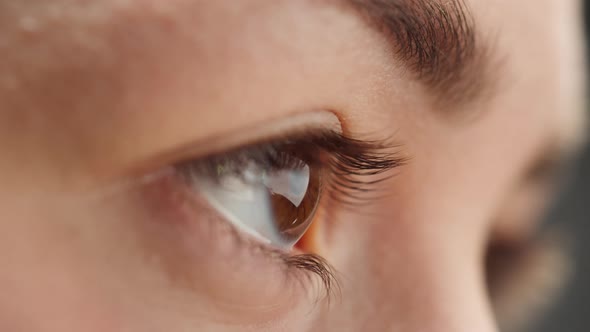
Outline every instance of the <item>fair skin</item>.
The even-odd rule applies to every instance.
[[[552,186],[529,175],[541,162],[571,156],[583,139],[582,83],[583,69],[578,1],[570,0],[468,0],[477,48],[467,83],[450,80],[441,88],[417,74],[421,70],[395,52],[397,40],[388,38],[354,7],[339,1],[202,1],[198,0],[18,1],[0,0],[0,150],[4,154],[0,162],[0,331],[70,331],[498,331],[484,259],[496,242],[522,248],[536,241],[536,224]],[[181,162],[204,159],[256,143],[280,140],[300,132],[334,130],[355,139],[389,142],[388,150],[406,159],[402,166],[387,171],[373,189],[379,197],[351,208],[327,197],[331,187],[323,187],[311,227],[294,250],[280,249],[281,257],[309,253],[320,255],[336,273],[331,293],[327,296],[318,275],[287,265],[272,246],[229,223],[203,195],[203,189],[181,190],[171,166]]]

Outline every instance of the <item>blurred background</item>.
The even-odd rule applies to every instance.
[[[590,326],[590,146],[587,146],[574,170],[573,179],[549,214],[546,222],[561,224],[566,231],[573,236],[573,252],[576,265],[572,282],[560,299],[552,309],[531,331],[546,332],[590,332]],[[586,40],[590,42],[590,0],[586,0],[584,11],[586,22]]]

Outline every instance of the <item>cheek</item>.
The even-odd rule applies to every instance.
[[[3,331],[37,331],[52,327],[55,331],[82,330],[86,331],[147,330],[183,330],[210,325],[210,331],[243,331],[252,326],[277,328],[288,320],[307,325],[311,289],[305,288],[305,276],[287,273],[285,266],[261,252],[254,252],[234,239],[232,231],[225,227],[228,223],[203,207],[200,202],[171,194],[170,182],[160,180],[95,197],[72,197],[55,199],[37,204],[34,213],[15,213],[10,220],[20,221],[12,225],[4,223],[0,238],[0,249],[7,254],[0,257],[0,291],[4,294],[0,301],[0,324]],[[30,199],[25,206],[32,206]],[[30,211],[23,205],[23,211]]]
[[[55,215],[55,207],[50,207],[43,202],[31,199],[24,205],[14,201],[2,209],[0,240],[0,293],[0,331],[67,331],[74,330],[91,332],[121,330],[124,320],[120,315],[117,302],[105,292],[104,285],[108,282],[107,273],[96,269],[93,265],[94,257],[84,254],[81,246],[75,245],[76,229],[63,224],[63,220]]]

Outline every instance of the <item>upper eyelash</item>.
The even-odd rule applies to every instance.
[[[398,146],[388,141],[364,141],[337,134],[332,134],[325,137],[324,149],[331,153],[329,167],[332,175],[329,179],[331,191],[330,197],[342,203],[352,205],[356,203],[374,200],[379,197],[364,196],[364,194],[374,191],[376,185],[390,178],[392,174],[384,175],[389,171],[404,165],[408,160],[400,154]]]
[[[209,174],[214,179],[218,171],[216,165],[229,163],[235,167],[237,173],[244,162],[254,162],[258,165],[274,169],[289,167],[296,168],[305,164],[322,167],[327,174],[325,186],[330,190],[324,190],[329,198],[345,205],[352,205],[376,198],[363,195],[372,192],[377,184],[388,179],[392,175],[384,175],[389,171],[405,164],[407,159],[400,154],[399,146],[389,141],[361,140],[330,131],[304,133],[291,138],[264,143],[260,143],[234,150],[224,154],[212,156],[196,161],[190,161],[177,164],[181,174],[190,178],[196,174],[201,176]],[[328,300],[340,288],[335,270],[327,261],[320,256],[312,254],[291,255],[268,248],[275,255],[279,256],[287,266],[310,272],[320,277]],[[299,156],[305,159],[289,158],[289,154],[276,152],[296,151],[298,147],[305,147],[305,151],[297,151]]]
[[[217,168],[218,164],[231,165],[236,173],[248,162],[254,162],[258,165],[269,169],[296,168],[306,165],[321,167],[329,175],[324,179],[329,190],[327,196],[344,204],[353,205],[359,202],[365,203],[377,197],[362,196],[366,193],[373,191],[375,185],[389,178],[390,176],[373,177],[381,175],[406,163],[407,159],[400,155],[397,146],[388,141],[371,141],[355,139],[330,131],[302,133],[296,137],[267,143],[260,143],[223,154],[209,157],[196,162],[191,161],[180,164],[181,173],[188,175],[197,174],[215,179],[217,174]],[[287,150],[294,151],[303,159],[293,158],[283,152]],[[371,179],[362,179],[369,176]],[[304,152],[300,147],[305,147]]]

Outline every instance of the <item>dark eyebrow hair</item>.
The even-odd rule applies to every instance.
[[[489,76],[490,60],[489,47],[482,43],[471,12],[463,0],[344,0],[390,40],[394,48],[395,57],[403,62],[420,81],[434,94],[436,102],[446,105],[451,105],[471,101],[485,94],[492,82]]]

